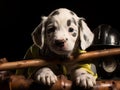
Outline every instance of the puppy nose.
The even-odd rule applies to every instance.
[[[63,47],[64,46],[64,42],[66,41],[62,40],[55,40],[55,45],[59,47]]]

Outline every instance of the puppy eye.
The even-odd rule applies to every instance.
[[[55,27],[52,27],[48,29],[47,32],[48,33],[54,32],[55,31]]]
[[[75,30],[73,28],[69,28],[68,30],[69,32],[73,32]]]

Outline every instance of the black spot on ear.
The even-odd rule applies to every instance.
[[[60,14],[59,13],[59,11],[54,11],[51,15],[52,16]]]
[[[71,14],[74,15],[74,12],[70,11]]]
[[[85,34],[84,37],[83,35],[85,42],[87,39],[86,35]]]
[[[69,20],[71,19],[67,20],[67,26],[70,26],[71,24],[71,20]]]
[[[88,41],[88,39],[86,35],[83,36],[85,41]]]

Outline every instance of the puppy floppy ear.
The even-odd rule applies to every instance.
[[[94,35],[89,28],[85,22],[83,18],[79,20],[79,23],[80,27],[79,25],[80,35],[80,42],[81,40],[80,45],[81,49],[85,50],[87,48],[91,45],[94,37]]]
[[[31,35],[32,35],[33,43],[39,47],[41,49],[42,49],[44,45],[45,35],[45,22],[47,19],[47,17],[42,17],[42,21],[41,22],[34,30]]]

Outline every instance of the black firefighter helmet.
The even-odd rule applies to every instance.
[[[106,48],[111,47],[119,47],[120,45],[120,34],[115,28],[111,27],[111,25],[106,24],[102,24],[100,25],[95,29],[93,30],[94,36],[94,40],[92,46],[92,47],[96,46],[94,47],[102,47],[100,48],[105,47],[103,48],[108,47]]]

